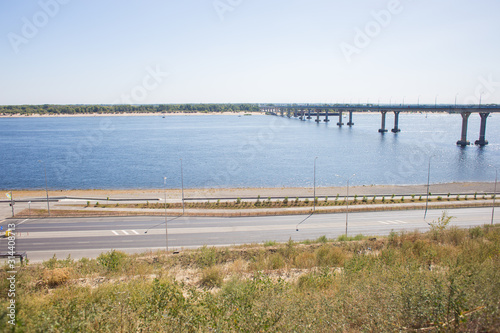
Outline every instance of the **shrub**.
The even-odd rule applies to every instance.
[[[269,241],[265,241],[263,245],[267,247],[269,246],[273,246],[277,244],[277,242],[276,241],[272,241],[268,240]]]
[[[321,266],[338,267],[343,266],[346,256],[343,252],[341,248],[325,244],[318,248],[315,252],[315,260],[317,266]]]
[[[293,259],[294,266],[297,268],[305,269],[314,267],[316,262],[315,255],[313,252],[303,252],[299,254]]]
[[[430,222],[429,224],[431,228],[431,232],[435,235],[437,233],[439,233],[446,229],[453,216],[448,216],[447,212],[443,210],[441,217],[440,217],[435,221]]]
[[[363,196],[362,201],[364,203],[368,202],[367,201],[367,197],[365,196]]]
[[[441,201],[443,198],[440,196],[438,196],[437,199],[439,201]]]
[[[404,196],[401,197],[401,202],[404,202],[405,198],[404,200]]]
[[[329,202],[328,201],[328,196],[326,196],[324,200],[325,203]]]
[[[113,250],[105,253],[102,253],[98,256],[97,261],[98,263],[109,271],[118,271],[123,265],[127,256],[124,252]]]
[[[238,197],[236,201],[236,205],[239,205],[241,202],[241,198]]]
[[[418,200],[421,201],[422,201],[422,195],[420,195]]]
[[[87,201],[87,207],[91,206],[90,205],[90,201]]]
[[[283,204],[286,205],[288,204],[288,197],[285,197],[283,201]]]
[[[306,205],[309,204],[309,199],[307,198],[305,198],[304,202]]]
[[[324,236],[320,236],[316,241],[318,243],[327,243],[328,241],[327,237],[325,236],[327,235],[322,235]]]
[[[385,202],[385,196],[382,196],[382,197],[381,201],[384,202]]]
[[[208,288],[220,287],[222,284],[223,280],[223,276],[222,272],[220,268],[216,266],[211,266],[213,267],[208,267],[204,269],[203,269],[201,278],[200,283],[201,286]]]
[[[259,194],[258,197],[255,203],[255,206],[260,206],[261,204],[260,200],[261,196]]]
[[[71,271],[71,269],[67,267],[63,267],[65,268],[57,268],[50,270],[45,270],[43,273],[43,279],[44,281],[49,287],[53,288],[63,284],[69,279]]]

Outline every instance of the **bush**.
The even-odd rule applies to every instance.
[[[203,270],[202,272],[202,276],[200,281],[200,285],[207,288],[221,287],[223,280],[223,274],[220,268],[216,266],[211,266],[213,267],[208,267]]]
[[[47,270],[43,272],[43,279],[46,284],[50,287],[53,288],[63,284],[68,280],[70,276],[71,270],[68,266],[63,268],[56,268],[51,270]]]
[[[343,266],[346,256],[343,252],[339,247],[332,246],[325,244],[318,248],[315,252],[315,257],[316,265],[319,266],[339,267]]]
[[[288,197],[285,197],[283,201],[283,204],[286,205],[288,204]]]
[[[324,236],[320,236],[316,241],[318,243],[327,243],[328,241],[327,237],[325,236],[327,235],[322,235]]]
[[[123,265],[127,256],[124,252],[113,250],[105,253],[102,253],[98,256],[97,261],[98,263],[109,271],[118,271]]]

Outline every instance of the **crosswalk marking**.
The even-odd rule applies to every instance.
[[[401,220],[387,220],[383,221],[376,221],[382,224],[388,225],[391,224],[405,224],[409,223]]]
[[[131,235],[132,232],[135,235],[140,235],[140,233],[135,230],[118,230],[120,231],[111,230],[113,234],[117,236],[124,235]]]

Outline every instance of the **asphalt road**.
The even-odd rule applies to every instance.
[[[165,248],[166,243],[164,217],[109,217],[107,218],[54,218],[26,220],[12,219],[1,221],[0,226],[5,230],[8,223],[16,223],[16,250],[22,252],[26,251],[30,260],[33,262],[50,259],[54,254],[61,259],[70,254],[75,259],[83,257],[97,257],[101,252],[116,249],[131,253]],[[261,243],[269,240],[283,242],[290,240],[299,241],[308,239],[312,240],[324,235],[330,238],[335,238],[345,233],[346,221],[346,214],[322,214],[310,216],[278,216],[229,218],[211,217],[190,217],[168,218],[168,238],[169,250],[206,246],[222,246],[255,243]],[[357,234],[370,235],[387,235],[390,231],[413,230],[425,231],[429,229],[427,222],[435,220],[442,214],[442,210],[430,210],[425,221],[422,210],[349,213],[348,234],[352,236]],[[491,223],[491,208],[466,208],[447,211],[453,217],[451,225],[466,227]],[[0,252],[7,252],[7,239],[0,239]]]

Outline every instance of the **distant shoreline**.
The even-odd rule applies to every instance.
[[[259,115],[265,114],[261,112],[244,112],[192,112],[188,113],[184,112],[172,112],[168,113],[156,112],[146,112],[142,113],[132,112],[128,113],[124,112],[120,113],[97,113],[75,114],[12,114],[4,115],[0,114],[0,118],[54,118],[77,117],[107,117],[130,116],[198,116],[223,115],[227,115],[242,116],[246,114]]]

